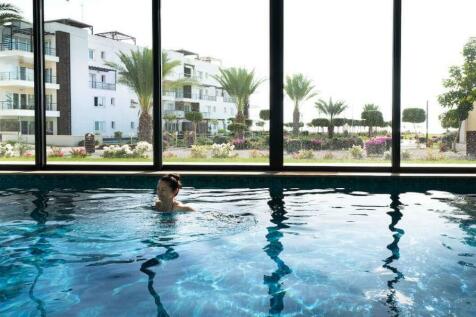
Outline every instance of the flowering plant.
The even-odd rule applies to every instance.
[[[212,157],[215,158],[226,158],[233,157],[233,151],[235,147],[235,146],[229,143],[225,143],[223,144],[213,144],[212,147]]]
[[[369,140],[365,143],[365,149],[368,156],[370,156],[383,155],[386,150],[389,150],[389,148],[391,144],[391,137],[385,136],[378,136],[380,137],[376,137]]]
[[[5,158],[14,157],[15,155],[14,148],[11,144],[5,143],[0,143],[0,157],[7,157]]]

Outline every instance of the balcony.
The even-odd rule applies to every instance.
[[[185,111],[179,110],[165,110],[164,109],[163,114],[164,119],[167,116],[174,116],[178,119],[184,118],[185,116]]]
[[[0,101],[0,117],[20,117],[27,116],[29,117],[34,116],[35,105],[30,103],[26,104],[16,104],[11,101]],[[57,103],[46,103],[46,117],[59,117],[60,113],[57,109]]]
[[[90,81],[89,83],[89,87],[95,89],[112,90],[116,90],[116,84],[101,82]]]
[[[0,51],[17,51],[28,52],[33,53],[33,48],[31,44],[22,42],[13,41],[11,42],[4,42],[0,44]],[[51,47],[45,47],[44,50],[44,54],[47,55],[52,56],[56,56],[56,49]]]
[[[34,77],[33,70],[30,71],[32,72],[24,72],[26,73],[18,72],[0,72],[0,81],[29,81],[33,82],[34,81]],[[47,75],[46,77],[45,75],[45,83],[56,84],[56,76]]]
[[[177,75],[177,79],[180,80],[187,80],[191,81],[199,83],[198,82],[202,80],[204,80],[193,74],[187,74],[181,73]]]
[[[33,104],[16,104],[10,101],[0,101],[0,110],[35,110],[35,105]],[[46,106],[46,110],[49,111],[56,111],[57,107],[57,103],[47,103]]]
[[[200,100],[213,101],[217,101],[217,97],[215,96],[205,95],[201,94],[183,93],[183,91],[175,92],[177,91],[163,91],[162,95],[165,97],[169,97],[179,99],[185,99]]]

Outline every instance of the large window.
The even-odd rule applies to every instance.
[[[237,169],[395,171],[472,171],[476,171],[476,28],[472,23],[475,4],[470,0],[278,0],[163,0],[159,3],[152,0],[44,0],[44,34],[36,40],[44,42],[44,89],[37,89],[42,81],[35,73],[33,42],[42,11],[36,10],[39,21],[33,20],[32,0],[4,0],[6,10],[19,15],[0,22],[0,167],[35,162],[43,169],[45,160],[51,165],[119,165],[116,169],[138,168],[151,169]],[[45,114],[39,115],[37,99],[44,102]],[[153,140],[161,140],[162,147],[154,146]],[[161,89],[161,96],[153,96]]]
[[[153,97],[152,9],[150,0],[129,1],[93,0],[74,1],[54,0],[45,0],[45,43],[48,43],[49,50],[45,52],[46,68],[50,69],[50,76],[45,85],[46,93],[50,97],[47,104],[46,117],[49,128],[47,132],[47,147],[48,163],[99,164],[152,164],[153,155],[152,146],[153,133],[152,110]]]
[[[386,0],[303,0],[299,1],[285,0],[284,31],[284,87],[285,91],[284,108],[284,163],[292,165],[390,165],[391,153],[392,67],[392,0]]]
[[[34,66],[32,19],[32,1],[24,0],[6,0],[1,3],[6,5],[0,11],[0,164],[34,164],[35,144],[35,123]]]
[[[219,164],[268,164],[269,144],[269,0],[235,0],[231,1],[193,0],[163,0],[162,5],[162,21],[163,95],[162,100],[163,144],[164,149],[163,158],[165,164],[192,164],[196,163]]]
[[[404,0],[403,4],[402,45],[402,166],[476,166],[476,109],[473,107],[476,97],[471,91],[476,84],[476,26],[474,22],[475,2],[470,0],[451,1],[447,0],[432,1],[428,0]]]

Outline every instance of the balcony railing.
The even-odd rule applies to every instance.
[[[116,90],[116,84],[100,82],[90,81],[90,88],[96,89],[111,90]]]
[[[163,116],[173,115],[174,116],[178,119],[180,118],[184,118],[186,111],[180,110],[164,110],[163,112]]]
[[[35,105],[30,103],[28,104],[16,104],[11,101],[0,101],[0,110],[35,110]],[[47,103],[46,106],[46,110],[49,111],[56,111],[57,109],[57,104],[55,103]]]
[[[33,52],[33,48],[31,44],[27,43],[17,42],[4,42],[0,44],[0,51],[15,51],[13,50],[28,52]],[[51,47],[45,47],[44,50],[45,55],[56,56],[56,49]]]
[[[31,72],[24,72],[26,73],[18,72],[0,72],[0,81],[18,80],[25,81],[29,81],[33,82],[34,80],[34,75],[32,69]],[[52,76],[48,75],[46,76],[45,77],[45,82],[48,83],[56,84],[56,76]]]
[[[215,96],[206,95],[202,94],[196,94],[179,92],[171,91],[163,91],[162,95],[165,96],[170,97],[174,97],[180,99],[187,99],[202,100],[213,101],[217,101],[217,97]]]
[[[223,99],[224,102],[232,103],[236,103],[236,101],[234,97],[230,97],[224,96]]]

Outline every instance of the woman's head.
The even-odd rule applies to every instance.
[[[178,193],[182,185],[180,181],[180,176],[176,174],[169,174],[167,175],[162,177],[159,181],[157,188],[157,193],[159,197],[160,201],[161,200],[173,199]]]

